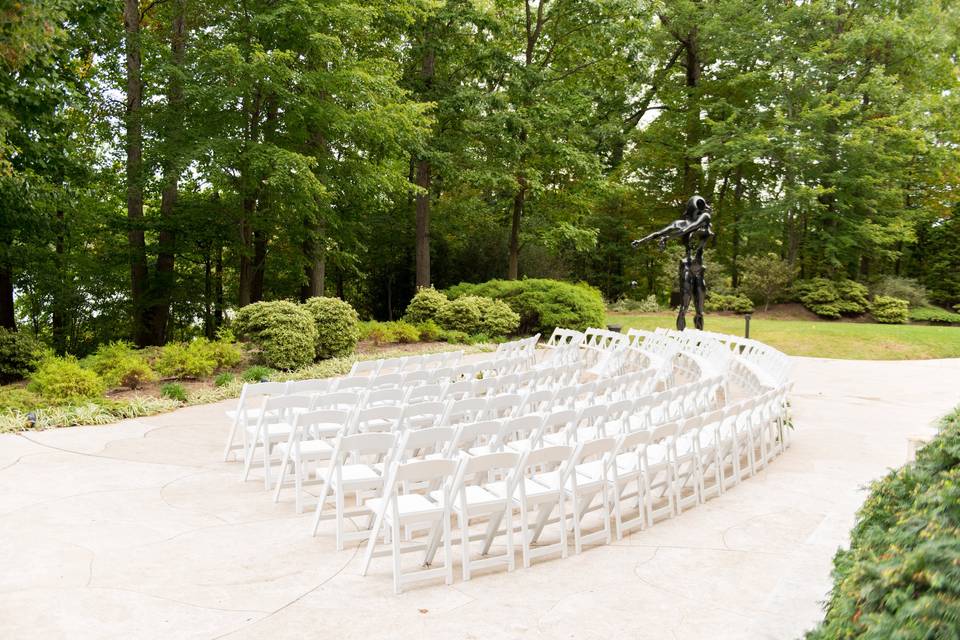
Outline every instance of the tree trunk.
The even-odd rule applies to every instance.
[[[204,258],[204,316],[203,321],[205,337],[212,340],[215,335],[215,331],[212,314],[212,294],[213,290],[212,273],[212,256],[208,246]]]
[[[0,327],[12,331],[17,331],[14,310],[14,301],[12,269],[8,259],[5,259],[0,262]],[[3,253],[9,255],[8,250]]]
[[[425,191],[416,194],[416,285],[417,289],[430,286],[431,282],[430,265],[430,236],[429,232],[430,212],[431,167],[429,161],[420,158],[417,162],[416,171],[416,185]]]
[[[509,246],[508,270],[507,279],[511,280],[515,280],[519,278],[518,260],[519,258],[519,241],[520,223],[524,208],[525,200],[526,181],[524,176],[520,175],[517,179],[519,186],[514,198],[512,213],[512,217]]]
[[[744,183],[742,173],[742,168],[738,167],[735,179],[734,196],[733,217],[731,245],[731,283],[734,289],[739,286],[739,270],[738,265],[740,249],[740,235],[739,226],[741,211]]]
[[[165,344],[174,276],[176,232],[173,219],[178,193],[180,166],[177,155],[181,152],[184,135],[184,96],[182,79],[180,73],[185,61],[186,33],[185,18],[187,0],[175,0],[174,13],[171,23],[170,43],[171,47],[171,61],[174,69],[169,78],[167,91],[168,103],[167,107],[169,120],[166,135],[169,146],[163,165],[163,185],[160,208],[161,226],[158,239],[158,251],[147,316],[150,324],[150,343],[156,345]]]
[[[67,350],[65,326],[64,302],[65,284],[65,263],[64,259],[65,245],[64,210],[57,210],[56,216],[55,254],[56,268],[59,278],[56,295],[52,305],[51,320],[52,339],[55,352],[60,355],[65,354]]]
[[[256,200],[252,198],[245,198],[243,202],[243,217],[240,223],[240,248],[238,290],[238,306],[242,307],[248,305],[253,301],[251,296],[253,279],[252,256],[252,230],[251,223],[256,206]]]
[[[251,302],[258,302],[263,300],[264,281],[265,271],[265,260],[268,240],[265,232],[259,230],[255,230],[253,236],[254,238],[253,243],[254,253],[252,269],[252,276],[250,292],[250,298]]]
[[[427,287],[431,285],[430,262],[430,240],[429,233],[431,198],[431,166],[428,160],[424,158],[419,158],[416,163],[416,184],[423,190],[416,195],[416,230],[415,243],[416,265],[416,288]],[[429,93],[435,73],[435,52],[431,47],[425,51],[422,61],[420,74],[424,93]]]
[[[133,309],[133,332],[135,342],[142,347],[150,343],[150,337],[145,318],[145,298],[148,277],[143,222],[143,201],[142,116],[141,112],[143,88],[141,74],[140,19],[138,0],[125,0],[124,15],[126,65],[126,100],[125,119],[126,141],[126,197],[128,228],[128,244],[131,279],[131,298]]]
[[[695,90],[699,83],[701,72],[699,54],[698,32],[696,27],[689,32],[685,41],[685,55],[687,99],[686,148],[684,152],[683,169],[683,196],[688,197],[698,191],[700,184],[700,177],[702,170],[700,156],[691,154],[692,149],[700,143],[700,109]]]
[[[307,239],[305,239],[302,248],[305,261],[304,271],[306,280],[305,284],[301,286],[300,298],[302,302],[312,297],[324,296],[325,287],[325,246],[324,242],[325,230],[325,225],[323,221],[319,221],[313,227]]]
[[[222,244],[218,244],[217,252],[215,262],[215,291],[214,316],[214,323],[215,331],[219,329],[222,325],[224,316],[224,299],[223,276],[223,248]]]

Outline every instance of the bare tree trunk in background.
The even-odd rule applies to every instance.
[[[702,169],[701,164],[701,157],[691,155],[691,150],[700,143],[700,108],[694,97],[695,89],[699,84],[701,73],[701,62],[699,58],[699,51],[698,32],[695,26],[687,35],[684,41],[685,51],[686,84],[688,99],[688,106],[686,130],[686,148],[684,153],[683,172],[683,196],[688,197],[698,191]]]
[[[64,210],[57,210],[56,215],[55,256],[57,273],[62,275],[58,284],[56,296],[52,306],[51,324],[53,347],[57,354],[62,355],[67,351],[64,310],[64,301],[65,285],[64,281],[65,271],[64,257],[65,251],[65,237]]]
[[[5,259],[0,262],[0,327],[12,331],[17,329],[15,320],[12,269],[8,261]]]
[[[523,213],[525,203],[526,181],[524,175],[519,175],[517,179],[520,186],[514,197],[509,244],[508,269],[507,279],[511,280],[515,280],[519,278],[518,257],[519,259],[519,240],[520,224]]]
[[[214,332],[222,326],[224,317],[224,299],[223,276],[223,245],[219,244],[217,250],[215,262],[215,291],[214,314]]]
[[[253,273],[251,256],[252,248],[252,237],[251,220],[255,209],[256,201],[252,198],[246,198],[243,203],[243,218],[240,223],[240,232],[241,248],[239,260],[238,299],[238,307],[244,307],[252,302],[251,289],[252,291]]]
[[[263,300],[263,294],[265,271],[265,261],[267,249],[267,236],[262,230],[255,230],[253,236],[253,244],[254,252],[250,292],[250,302],[258,302]]]
[[[126,68],[126,104],[124,121],[126,133],[126,199],[128,226],[128,244],[131,280],[131,297],[133,309],[133,332],[135,342],[140,346],[147,346],[151,341],[145,318],[145,298],[148,276],[143,223],[143,163],[142,116],[141,112],[143,87],[141,73],[140,19],[138,0],[125,0],[124,13]]]
[[[416,195],[416,226],[415,243],[416,265],[416,288],[427,287],[431,285],[430,262],[430,236],[429,232],[431,200],[431,166],[428,160],[424,158],[418,158],[416,164],[416,184],[423,190]],[[430,90],[435,71],[435,52],[432,48],[428,48],[423,57],[421,69],[421,78],[423,82],[425,92]]]
[[[307,283],[301,286],[300,299],[304,301],[309,298],[323,296],[325,289],[325,249],[324,240],[326,224],[322,220],[315,224],[310,235],[303,243],[303,250],[305,261],[304,269]]]
[[[170,146],[164,162],[160,210],[161,224],[158,240],[158,252],[147,314],[151,343],[155,345],[165,344],[174,278],[176,233],[173,219],[178,193],[179,178],[181,169],[177,156],[183,143],[185,122],[183,85],[180,73],[185,61],[186,39],[186,0],[175,0],[170,36],[171,61],[174,68],[168,79],[167,99],[167,114],[169,118],[165,135]]]

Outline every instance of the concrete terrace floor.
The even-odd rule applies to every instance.
[[[219,462],[226,427],[220,403],[107,426],[74,428],[0,437],[0,638],[200,638],[402,638],[431,639],[562,638],[595,639],[797,638],[817,621],[828,589],[831,555],[845,542],[866,483],[905,461],[907,436],[928,431],[930,423],[959,402],[960,360],[876,362],[797,358],[795,368],[794,412],[796,425],[792,447],[767,469],[719,498],[613,545],[588,548],[582,555],[541,561],[528,570],[490,571],[450,586],[426,584],[394,597],[388,557],[375,560],[370,577],[359,577],[360,558],[354,546],[340,553],[334,550],[332,522],[326,522],[317,539],[309,535],[310,514],[297,516],[289,500],[275,506],[260,482],[239,483],[239,464]]]

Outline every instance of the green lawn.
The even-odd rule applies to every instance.
[[[751,337],[792,355],[847,359],[884,360],[948,358],[960,357],[960,327],[948,327],[917,325],[889,325],[866,323],[784,320],[767,320],[754,318],[751,322]],[[675,315],[667,313],[650,314],[608,313],[608,323],[622,325],[625,330],[631,327],[649,330],[659,327],[674,328]],[[744,320],[742,316],[722,316],[707,314],[705,329],[712,331],[740,335],[744,335]],[[688,321],[692,327],[692,315],[688,315]]]

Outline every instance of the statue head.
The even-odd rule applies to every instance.
[[[686,205],[684,217],[689,220],[695,220],[702,212],[710,212],[711,210],[705,199],[698,195],[695,195],[689,199]]]

